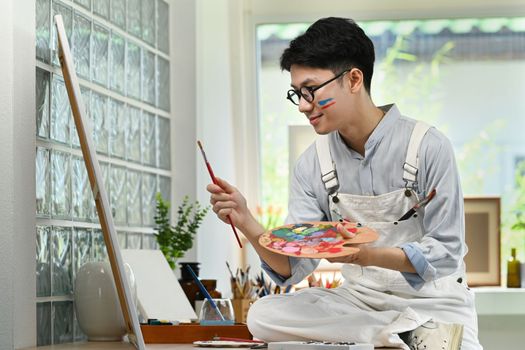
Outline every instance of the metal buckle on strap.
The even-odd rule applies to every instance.
[[[337,179],[337,173],[335,169],[332,170],[325,174],[322,174],[321,177],[322,180],[325,184],[335,179]]]
[[[405,180],[405,188],[408,189],[416,190],[418,187],[417,178],[418,168],[415,167],[406,162],[405,162],[403,166],[405,173],[402,178]]]
[[[328,172],[329,173],[323,174],[321,175],[321,179],[329,195],[336,193],[339,188],[339,184],[337,176],[337,172],[335,168],[335,164],[333,164],[334,169]]]
[[[417,176],[418,170],[419,169],[414,166],[409,164],[410,163],[405,162],[403,166],[403,169],[407,172],[415,177]]]
[[[405,179],[405,189],[408,190],[412,190],[416,192],[418,191],[418,182],[416,181],[412,181]],[[405,195],[408,197],[411,195],[406,192],[405,191]]]

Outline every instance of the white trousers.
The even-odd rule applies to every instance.
[[[477,337],[477,317],[474,310],[474,294],[467,287],[464,281],[458,282],[455,277],[446,277],[426,284],[418,291],[407,287],[406,283],[385,283],[384,277],[390,274],[382,269],[361,268],[354,265],[354,269],[362,271],[362,275],[356,277],[354,281],[348,280],[340,287],[335,289],[315,288],[304,289],[295,293],[267,296],[254,303],[249,310],[247,323],[250,331],[255,337],[267,341],[311,340],[324,341],[347,341],[372,343],[377,347],[393,347],[409,349],[397,334],[413,330],[430,319],[439,322],[464,324],[462,350],[477,350],[482,349]]]

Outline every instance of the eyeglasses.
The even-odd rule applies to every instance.
[[[315,98],[314,93],[317,90],[323,87],[333,81],[339,78],[352,69],[347,69],[325,82],[320,85],[314,87],[308,86],[302,87],[298,90],[290,89],[287,93],[287,99],[295,105],[299,105],[300,99],[301,97],[305,99],[309,103],[313,102],[314,98]]]

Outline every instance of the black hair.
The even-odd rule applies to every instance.
[[[370,88],[375,58],[374,47],[372,41],[352,19],[333,17],[329,17],[318,20],[309,27],[306,32],[291,41],[289,47],[285,49],[280,59],[280,65],[282,70],[290,71],[291,66],[295,64],[312,68],[330,69],[336,75],[346,69],[359,68],[363,73],[365,90],[370,94]]]

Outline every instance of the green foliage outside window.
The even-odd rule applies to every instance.
[[[521,161],[517,166],[515,177],[516,179],[516,195],[515,202],[512,208],[512,213],[514,217],[513,223],[511,227],[512,230],[517,231],[525,232],[525,161]]]
[[[423,61],[416,55],[407,51],[409,39],[403,35],[399,35],[392,46],[388,49],[386,55],[381,61],[375,71],[383,77],[381,81],[377,82],[375,90],[378,90],[378,94],[385,103],[396,103],[404,114],[413,118],[423,120],[431,125],[435,123],[441,110],[442,105],[435,95],[436,90],[442,82],[442,77],[440,73],[440,67],[450,61],[449,54],[455,47],[454,41],[446,41],[433,55],[429,62]],[[407,69],[400,70],[400,65],[406,65]],[[375,95],[374,86],[372,89]]]
[[[506,260],[509,256],[511,248],[517,248],[518,257],[521,261],[525,261],[525,161],[521,161],[516,165],[515,178],[515,186],[506,197],[507,201],[504,203],[504,207],[502,215],[503,229],[501,253],[502,253],[502,271],[506,272]]]

